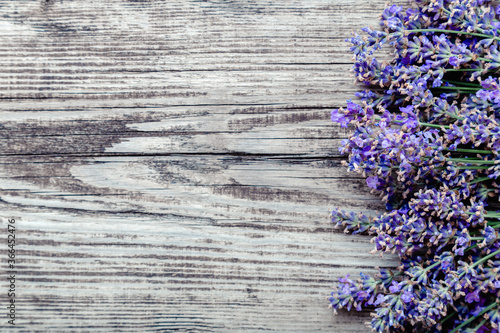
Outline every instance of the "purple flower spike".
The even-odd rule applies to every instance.
[[[372,276],[361,274],[359,280],[343,277],[330,299],[331,307],[361,310],[368,307],[372,310],[371,326],[377,332],[489,332],[500,333],[500,277],[500,199],[500,6],[494,8],[491,0],[411,0],[407,10],[395,5],[387,7],[381,15],[379,31],[369,28],[362,29],[364,36],[355,35],[349,40],[355,59],[353,69],[356,80],[365,86],[363,91],[356,94],[357,100],[347,100],[345,109],[334,110],[331,114],[332,121],[352,130],[340,149],[347,158],[347,170],[361,174],[372,192],[378,192],[387,211],[374,219],[340,210],[332,211],[332,222],[346,232],[370,234],[374,248],[372,253],[391,253],[399,256],[399,264],[394,263],[394,268],[382,268]],[[381,61],[377,56],[382,46],[392,58]]]

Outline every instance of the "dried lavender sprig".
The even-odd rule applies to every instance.
[[[496,156],[500,146],[494,143],[496,136],[490,142],[488,136],[498,134],[487,131],[473,133],[472,139],[462,134],[467,129],[466,124],[481,125],[481,117],[473,114],[469,121],[468,117],[475,109],[486,112],[496,119],[500,119],[500,106],[495,105],[500,98],[490,80],[481,81],[481,90],[477,85],[452,83],[453,77],[442,77],[446,73],[465,73],[464,79],[471,81],[479,80],[490,71],[496,71],[500,66],[500,55],[491,36],[498,38],[497,33],[487,29],[500,26],[487,7],[478,7],[480,16],[474,16],[472,11],[468,9],[463,17],[455,17],[454,10],[479,5],[473,0],[464,0],[460,2],[445,2],[451,13],[444,15],[443,2],[418,0],[418,9],[403,15],[399,6],[390,6],[382,15],[382,26],[386,28],[386,32],[376,32],[369,29],[364,31],[369,34],[368,44],[359,43],[356,70],[358,80],[367,84],[380,84],[384,91],[376,100],[368,93],[360,97],[372,108],[382,106],[385,110],[410,103],[424,113],[418,115],[417,122],[408,115],[392,124],[399,127],[381,135],[372,137],[373,116],[365,114],[351,122],[358,128],[345,151],[350,153],[350,159],[353,169],[371,175],[373,171],[383,172],[382,183],[378,177],[368,177],[368,185],[395,196],[400,189],[411,197],[411,192],[423,187],[427,189],[435,187],[453,188],[456,184],[462,184],[456,190],[459,200],[468,200],[469,196],[475,196],[486,206],[488,193],[498,197],[498,189],[489,188],[481,183],[495,185],[497,168],[487,156],[487,163],[470,161],[484,161],[484,159],[471,159],[480,152],[460,151],[479,147],[482,155]],[[371,326],[379,331],[401,327],[408,320],[404,311],[414,311],[411,302],[405,307],[401,301],[403,295],[399,294],[377,305],[376,316]],[[473,269],[483,270],[485,253],[495,253],[500,246],[497,242],[488,247],[482,243],[487,239],[491,239],[491,232],[480,239],[475,237],[481,226],[492,228],[499,223],[490,219],[495,215],[484,213],[481,224],[475,220],[465,250],[471,258]],[[438,129],[436,140],[446,134],[451,135],[441,146],[439,154],[431,154],[423,159],[405,160],[417,156],[406,153],[414,149],[420,151],[416,141],[407,147],[404,140],[415,139],[413,135],[425,130],[426,126],[419,126],[418,122],[426,123],[427,118]],[[422,33],[419,40],[424,42],[426,50],[418,50],[418,41],[413,39],[415,49],[407,54],[408,42],[403,30],[419,29],[427,21],[432,29],[464,29],[464,35],[454,34],[454,43],[447,42],[444,34],[438,36],[431,32]],[[366,53],[366,47],[379,48],[383,43],[392,45],[397,53],[391,65],[380,65]],[[450,228],[450,237],[436,243],[428,237],[415,240],[429,245],[429,251],[443,251],[442,246],[450,246],[459,241],[453,234],[455,227]],[[431,325],[440,328],[448,317],[419,315],[411,320],[417,320],[415,328]],[[434,279],[443,267],[430,260],[429,279],[435,285],[424,283],[420,286],[431,292],[436,285]],[[401,232],[396,229],[405,225],[404,221],[393,230],[378,225],[373,231],[382,237],[387,232],[394,238]],[[454,301],[474,304],[483,296],[470,292]],[[393,146],[373,146],[379,140],[389,139],[387,135],[405,138],[401,141],[387,141],[383,145],[393,142]],[[450,109],[448,102],[455,98],[462,100],[462,109]],[[474,29],[489,37],[472,39],[465,31],[474,33]],[[412,255],[405,258],[406,265],[419,258]],[[424,182],[408,181],[415,176],[423,178]],[[400,186],[390,179],[396,172]],[[437,97],[433,96],[440,87],[444,93]],[[464,270],[458,276],[465,278],[470,271]],[[390,158],[387,165],[387,154],[396,154],[397,158]],[[430,216],[429,226],[439,221]],[[455,322],[446,324],[451,329],[459,324]],[[425,10],[435,14],[434,18],[426,16]],[[470,222],[453,221],[465,227]],[[433,295],[421,295],[431,302]],[[465,170],[465,179],[457,170]],[[471,277],[472,284],[481,282]],[[444,156],[447,148],[452,155]],[[452,27],[456,22],[460,22],[460,27]],[[459,54],[464,54],[466,58],[459,59]],[[447,158],[456,158],[456,161],[448,161]],[[497,322],[492,321],[487,323],[492,326]],[[466,30],[467,24],[474,28]],[[399,154],[404,152],[404,156],[399,159]],[[478,134],[480,140],[473,141]],[[433,45],[426,37],[432,38]],[[436,237],[441,231],[436,229]],[[476,219],[476,214],[469,217]],[[428,19],[419,21],[421,17]],[[396,285],[391,292],[397,290]],[[462,93],[457,94],[454,89]],[[464,65],[470,68],[459,67]]]

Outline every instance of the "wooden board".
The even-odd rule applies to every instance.
[[[372,212],[382,207],[358,175],[345,173],[337,147],[349,133],[328,121],[331,109],[344,105],[357,89],[349,73],[351,58],[345,38],[363,26],[376,23],[385,1],[337,0],[188,0],[174,1],[80,0],[0,1],[0,219],[5,240],[8,219],[16,219],[16,331],[23,332],[178,332],[365,332],[369,313],[332,315],[327,299],[336,279],[346,274],[373,273],[376,266],[390,267],[397,263],[394,257],[373,257],[368,237],[350,236],[337,232],[328,221],[330,207]],[[7,242],[2,242],[0,263],[7,272]],[[1,331],[11,328],[2,313]],[[0,297],[4,310],[8,295],[2,290]]]

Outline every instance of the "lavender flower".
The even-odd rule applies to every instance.
[[[356,35],[349,40],[356,60],[353,69],[356,80],[368,87],[356,95],[361,102],[347,101],[347,107],[332,111],[331,120],[343,127],[353,129],[351,136],[342,142],[341,152],[348,155],[347,170],[360,173],[366,178],[367,186],[381,195],[388,211],[377,218],[336,210],[332,211],[332,221],[347,232],[371,234],[375,252],[393,252],[399,255],[401,263],[395,271],[382,269],[373,277],[363,274],[358,281],[343,277],[330,299],[331,307],[361,310],[367,306],[373,309],[372,328],[379,332],[407,331],[418,332],[499,332],[500,264],[500,208],[499,204],[500,152],[500,50],[500,6],[493,8],[490,0],[412,0],[408,10],[392,4],[381,15],[380,30],[362,29],[366,36]],[[384,47],[390,48],[394,56],[391,62],[379,62],[374,51]]]

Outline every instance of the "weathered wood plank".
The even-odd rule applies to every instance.
[[[375,23],[384,1],[310,0],[194,1],[12,1],[0,0],[0,219],[3,231],[9,218],[17,220],[17,332],[117,331],[214,332],[253,331],[313,332],[365,332],[366,313],[333,317],[325,299],[338,276],[373,271],[375,266],[394,266],[394,257],[371,257],[369,238],[342,235],[328,223],[328,209],[334,206],[357,211],[380,208],[379,200],[370,194],[359,176],[345,173],[337,148],[348,133],[328,121],[331,108],[341,106],[356,90],[349,75],[350,57],[345,39],[356,28]],[[2,271],[7,270],[5,254],[0,260]],[[0,293],[2,305],[7,301],[5,293]]]

